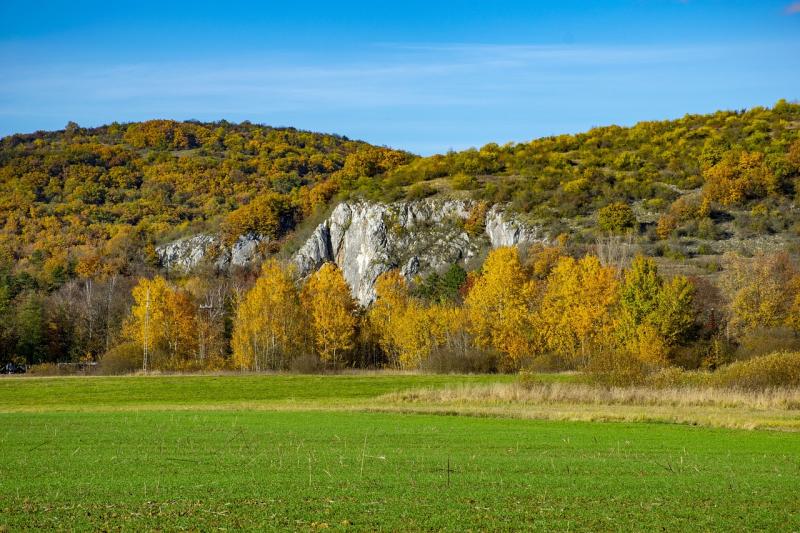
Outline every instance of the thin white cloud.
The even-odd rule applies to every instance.
[[[757,54],[769,56],[767,48],[704,46],[693,47],[463,44],[387,44],[366,48],[356,59],[320,61],[317,57],[274,53],[204,61],[169,61],[114,64],[10,62],[0,65],[0,135],[20,130],[16,124],[33,124],[37,127],[59,127],[71,119],[84,125],[158,117],[245,120],[337,132],[378,142],[396,142],[427,153],[444,139],[458,147],[476,144],[474,131],[480,131],[480,140],[532,137],[539,115],[557,109],[570,125],[543,130],[546,135],[577,124],[604,123],[603,114],[630,110],[632,96],[647,94],[647,116],[658,116],[658,106],[681,91],[718,90],[719,82],[705,76],[698,64],[735,65],[726,83],[740,71],[741,58]],[[692,84],[680,82],[690,76]]]
[[[492,84],[495,91],[523,80],[542,86],[589,79],[609,74],[596,70],[627,65],[648,65],[686,60],[719,53],[715,48],[603,47],[451,44],[447,45],[388,45],[397,53],[390,59],[380,56],[360,62],[328,65],[300,64],[279,59],[256,57],[222,63],[194,62],[167,62],[96,66],[92,65],[24,66],[7,76],[0,90],[0,98],[9,99],[22,95],[37,96],[42,100],[72,97],[81,101],[109,102],[140,98],[218,98],[224,100],[256,101],[271,107],[289,108],[309,103],[364,107],[387,105],[467,105],[479,103],[487,97],[480,90]],[[467,83],[454,88],[457,79]]]

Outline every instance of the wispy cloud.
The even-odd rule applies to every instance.
[[[775,50],[753,46],[625,46],[384,43],[365,48],[350,56],[265,53],[227,58],[126,63],[0,62],[0,135],[29,130],[30,123],[43,128],[62,127],[69,119],[85,125],[152,118],[249,120],[339,133],[428,153],[495,140],[526,139],[538,134],[552,134],[620,120],[629,115],[644,118],[664,117],[666,101],[701,94],[718,103],[722,79],[726,87],[757,83],[742,65],[752,60],[759,64]],[[794,79],[783,61],[780,73]],[[708,75],[706,66],[713,65],[719,72]],[[697,109],[683,105],[680,113]]]
[[[717,56],[722,50],[710,47],[632,47],[541,46],[477,44],[385,44],[374,47],[383,51],[366,53],[360,61],[319,64],[307,60],[264,56],[225,61],[140,63],[120,65],[90,65],[72,64],[19,66],[6,74],[6,80],[0,88],[0,101],[12,102],[24,94],[27,101],[38,100],[40,105],[58,101],[70,101],[74,106],[123,104],[134,105],[147,101],[151,105],[168,104],[183,109],[204,102],[203,110],[218,106],[221,111],[239,106],[256,106],[262,110],[282,110],[319,105],[363,108],[387,106],[458,106],[482,104],[489,98],[502,98],[504,89],[513,92],[525,87],[542,89],[622,75],[616,69],[634,66],[647,67]]]
[[[799,14],[800,12],[800,1],[796,2],[794,2],[785,7],[785,13],[788,15],[792,15]]]

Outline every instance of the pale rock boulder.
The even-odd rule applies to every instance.
[[[216,236],[208,234],[199,234],[189,237],[179,239],[156,248],[156,253],[162,265],[169,270],[177,270],[188,271],[199,265],[209,254],[218,251],[220,246],[219,240]]]
[[[540,227],[528,225],[504,211],[501,206],[495,205],[487,212],[485,226],[486,233],[493,248],[518,245],[528,243],[539,242],[545,240]]]

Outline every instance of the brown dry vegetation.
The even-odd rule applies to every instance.
[[[583,383],[518,383],[450,387],[441,389],[418,389],[387,394],[379,399],[393,410],[479,416],[504,416],[518,418],[585,421],[649,421],[747,429],[776,429],[800,431],[800,388],[773,388],[757,391],[700,386],[683,386],[661,387],[650,386],[608,387]]]

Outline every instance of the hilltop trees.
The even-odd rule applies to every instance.
[[[294,225],[295,213],[295,207],[287,196],[272,192],[268,192],[254,198],[251,202],[242,206],[228,214],[223,225],[224,239],[231,244],[241,235],[256,234],[276,239]]]
[[[720,161],[705,171],[704,176],[706,181],[704,191],[708,198],[725,206],[737,205],[741,204],[747,200],[763,198],[769,194],[775,194],[779,192],[779,184],[777,178],[766,162],[764,154],[760,152],[732,151],[725,154]]]

